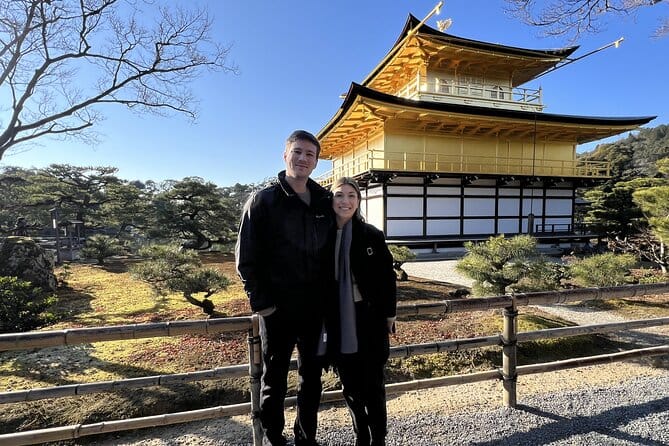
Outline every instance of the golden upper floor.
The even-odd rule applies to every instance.
[[[538,75],[554,67],[578,48],[572,47],[555,50],[535,50],[488,43],[449,35],[419,23],[415,17],[409,16],[404,28],[393,48],[361,84],[377,91],[398,96],[441,102],[464,103],[539,111],[543,109],[540,90],[518,88]]]

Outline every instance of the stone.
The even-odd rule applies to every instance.
[[[54,271],[54,260],[52,255],[39,245],[30,237],[14,236],[10,236],[0,241],[0,276],[15,276],[23,280],[31,282],[34,286],[38,286],[48,291],[55,291],[57,285],[57,281]]]

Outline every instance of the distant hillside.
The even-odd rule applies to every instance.
[[[612,165],[613,183],[640,177],[653,177],[657,172],[654,165],[656,161],[669,156],[669,125],[663,124],[654,128],[642,129],[634,134],[630,133],[626,138],[610,143],[598,145],[593,151],[580,154],[578,159],[597,161],[609,161]]]

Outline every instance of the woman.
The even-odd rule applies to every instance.
[[[374,446],[385,445],[387,417],[384,381],[384,367],[389,355],[389,332],[393,332],[396,309],[396,282],[392,257],[386,245],[383,233],[373,226],[364,222],[359,211],[361,195],[358,185],[352,178],[342,177],[333,185],[333,204],[337,225],[334,258],[335,277],[338,285],[328,326],[328,349],[343,386],[343,392],[353,423],[357,446]]]

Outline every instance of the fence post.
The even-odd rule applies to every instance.
[[[253,435],[253,442],[254,446],[261,446],[264,435],[260,420],[260,402],[261,380],[262,372],[261,339],[259,333],[259,315],[253,314],[251,321],[251,327],[249,330],[248,342],[249,346],[249,370],[250,384],[251,412]]]
[[[518,312],[515,297],[512,297],[512,305],[504,309],[504,321],[502,337],[503,353],[502,375],[503,381],[503,402],[505,407],[515,408],[517,403],[516,387],[517,381],[517,318]]]

